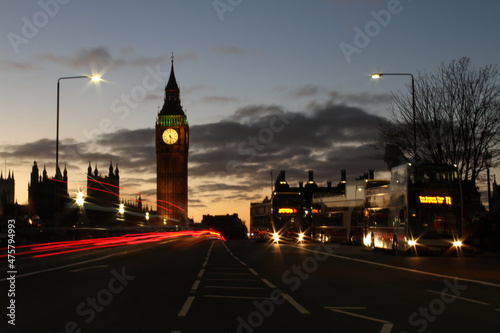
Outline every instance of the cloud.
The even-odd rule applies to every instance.
[[[378,117],[370,114],[362,109],[329,102],[306,111],[287,111],[276,105],[250,105],[236,110],[233,115],[217,122],[190,126],[189,184],[192,198],[199,201],[196,206],[202,208],[212,202],[261,200],[260,193],[271,186],[271,170],[277,175],[278,170],[286,170],[289,182],[296,187],[298,182],[307,180],[307,170],[314,170],[315,180],[324,187],[330,179],[335,185],[340,179],[340,169],[346,169],[350,180],[372,169],[385,172],[386,167],[382,160],[376,158],[378,152],[371,144],[378,135]],[[125,129],[112,133],[102,134],[89,141],[64,140],[61,145],[60,162],[67,162],[70,180],[85,176],[88,163],[97,164],[100,171],[106,173],[110,162],[119,165],[122,184],[132,190],[154,196],[156,185],[156,159],[154,135],[154,127],[130,130]],[[30,143],[0,146],[0,156],[17,161],[16,169],[29,173],[34,157],[40,165],[47,163],[49,174],[54,165],[54,140],[43,139]]]
[[[37,65],[32,64],[34,63],[21,62],[8,60],[0,60],[0,69],[4,70],[8,70],[25,71],[39,70],[41,68]]]
[[[106,47],[97,47],[93,48],[81,48],[77,50],[72,54],[68,56],[64,56],[47,53],[39,55],[38,60],[61,64],[73,69],[83,71],[94,73],[104,73],[111,69],[118,70],[123,68],[138,67],[142,67],[150,65],[167,63],[171,61],[171,55],[151,57],[144,57],[132,58],[134,52],[134,48],[128,48],[120,53],[128,58],[122,58],[113,56]],[[197,59],[197,55],[193,53],[185,53],[187,54],[174,55],[175,62],[180,62],[193,61]]]
[[[393,99],[392,95],[388,94],[382,94],[360,93],[343,93],[336,91],[330,91],[329,94],[332,100],[340,104],[344,104],[349,102],[358,104],[363,105],[369,105],[377,103],[390,103]]]
[[[309,97],[313,97],[326,92],[326,89],[324,89],[317,85],[310,84],[295,88],[290,92],[293,97],[298,98]]]
[[[201,102],[206,103],[216,103],[223,104],[235,102],[237,102],[240,100],[237,98],[232,97],[216,96],[206,96],[208,97],[203,97],[201,100]]]
[[[243,54],[244,52],[240,47],[234,46],[230,46],[226,47],[216,47],[211,50],[216,53],[231,54]]]

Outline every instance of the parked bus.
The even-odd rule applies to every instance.
[[[406,163],[392,169],[390,186],[373,188],[367,192],[367,207],[365,211],[366,225],[365,244],[374,249],[378,248],[389,249],[395,252],[406,251],[410,249],[416,251],[423,249],[431,251],[442,251],[448,249],[461,247],[462,227],[462,199],[460,181],[456,167],[452,165],[434,164],[427,163],[417,164]]]
[[[285,240],[290,241],[302,241],[304,237],[304,231],[306,226],[304,224],[305,218],[304,199],[300,192],[283,192],[275,191],[271,200],[272,202],[271,222],[273,230],[272,237],[276,242]]]
[[[267,197],[261,202],[251,203],[251,213],[249,239],[253,239],[257,242],[264,242],[270,239],[270,236],[272,236],[271,211],[271,200]]]
[[[335,194],[319,193],[314,195],[312,205],[313,209],[312,216],[312,236],[314,240],[325,243],[332,242],[355,244],[362,244],[364,236],[364,216],[366,197],[366,191],[373,187],[390,184],[388,180],[365,179],[347,183],[345,187],[345,192],[341,194]]]

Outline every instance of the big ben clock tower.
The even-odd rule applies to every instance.
[[[165,93],[164,104],[158,115],[156,122],[156,144],[157,166],[157,210],[161,224],[174,225],[188,225],[188,161],[189,139],[189,127],[186,116],[182,108],[180,98],[180,91],[175,78],[172,55],[171,70],[169,79],[165,89]]]

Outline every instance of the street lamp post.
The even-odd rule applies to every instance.
[[[371,75],[372,78],[377,79],[384,75],[385,76],[391,75],[404,76],[410,76],[411,78],[412,101],[413,123],[413,148],[414,158],[416,161],[417,155],[417,150],[416,127],[416,112],[415,95],[414,78],[413,74],[409,73],[375,73]]]
[[[56,126],[56,173],[59,166],[58,164],[59,160],[59,117],[60,111],[59,113],[60,105],[60,81],[64,79],[72,79],[85,78],[89,78],[93,80],[91,81],[98,82],[101,80],[100,76],[94,75],[95,76],[88,75],[86,76],[80,76],[62,77],[58,79],[57,84],[57,105]]]
[[[490,169],[492,160],[492,156],[490,152],[487,149],[484,156],[484,158],[483,156],[487,172],[487,192],[488,206],[488,210],[491,214],[491,206],[492,202],[491,199],[490,180]]]
[[[85,76],[80,76],[62,77],[58,79],[57,84],[57,103],[56,126],[56,177],[57,179],[59,168],[59,118],[60,110],[59,112],[60,106],[60,81],[67,79],[90,78],[94,82],[98,82],[102,79],[97,75],[87,75]],[[56,225],[58,224],[59,204],[59,200],[58,196],[59,194],[57,185],[55,185],[55,198],[54,196],[55,204],[55,219]]]

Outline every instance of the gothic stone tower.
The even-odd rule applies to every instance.
[[[189,127],[186,116],[182,108],[180,98],[180,91],[175,78],[172,55],[172,60],[170,76],[167,84],[165,88],[165,93],[164,104],[157,117],[156,124],[156,144],[157,166],[157,210],[161,224],[174,225],[187,225],[188,221],[188,171]]]

